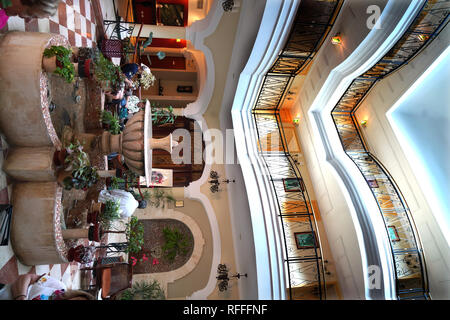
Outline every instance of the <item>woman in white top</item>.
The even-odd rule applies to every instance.
[[[95,300],[95,297],[88,293],[80,290],[68,290],[65,284],[57,279],[44,274],[40,276],[35,274],[25,274],[20,276],[11,284],[3,285],[0,289],[0,300]]]
[[[126,218],[131,216],[137,208],[144,208],[147,206],[147,202],[145,200],[137,201],[133,195],[129,192],[124,190],[118,189],[112,190],[101,190],[98,199],[99,202],[106,203],[106,201],[110,200],[119,202],[119,208],[120,206],[119,212],[122,218]]]

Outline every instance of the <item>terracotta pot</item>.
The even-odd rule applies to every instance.
[[[55,165],[55,166],[60,167],[60,166],[64,166],[64,162],[67,154],[67,150],[65,148],[61,150],[56,150],[53,157],[53,161]]]
[[[57,66],[57,61],[56,56],[52,56],[54,57],[46,58],[48,57],[43,57],[42,64],[42,66],[45,72],[51,73],[55,71]]]
[[[85,77],[89,77],[87,78],[92,79],[94,78],[93,73],[93,63],[92,59],[86,59],[84,62],[84,73]]]
[[[93,257],[92,256],[92,251],[89,247],[85,247],[82,245],[78,245],[77,247],[73,247],[68,250],[68,254],[67,257],[70,262],[74,261],[85,264],[91,262]]]
[[[74,62],[78,62],[79,51],[79,47],[73,46],[71,47],[72,53],[72,61]]]
[[[71,176],[71,171],[66,171],[62,169],[58,171],[57,176],[57,180],[58,184],[59,184],[64,187],[64,182],[63,182],[66,178]]]

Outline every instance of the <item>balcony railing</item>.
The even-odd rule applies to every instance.
[[[341,0],[320,1],[314,0],[302,0],[299,6],[295,20],[292,27],[286,44],[269,71],[265,76],[254,110],[278,110],[281,105],[287,89],[296,75],[302,72],[313,58],[331,29],[342,5],[343,1]]]
[[[315,298],[326,299],[324,269],[320,247],[320,241],[309,196],[301,175],[287,147],[280,118],[277,113],[253,113],[259,139],[258,151],[269,173],[269,178],[276,200],[276,209],[284,238],[284,261],[287,272],[288,291],[290,299],[310,299]]]
[[[396,291],[398,299],[429,299],[428,288],[427,271],[422,249],[418,235],[408,207],[399,189],[385,167],[368,151],[355,117],[355,112],[365,97],[377,82],[405,65],[430,43],[448,23],[450,8],[450,1],[428,1],[400,39],[387,54],[365,73],[354,79],[331,113],[344,150],[360,171],[366,180],[377,202],[384,221],[390,242],[396,275]]]
[[[290,299],[326,299],[326,289],[324,273],[324,263],[320,246],[320,239],[310,199],[302,177],[298,168],[288,149],[281,120],[278,111],[294,77],[302,71],[312,59],[330,30],[342,5],[343,1],[325,1],[303,0],[300,4],[291,31],[284,48],[264,78],[257,100],[252,110],[253,116],[258,138],[258,152],[267,170],[274,196],[276,200],[276,212],[284,239],[284,261],[287,277],[287,286]]]

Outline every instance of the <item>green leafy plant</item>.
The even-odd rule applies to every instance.
[[[67,147],[66,146],[67,155],[64,162],[67,166],[67,169],[71,170],[75,170],[85,166],[89,166],[89,158],[87,154],[83,151],[83,147],[79,141],[77,140],[76,142],[72,143]]]
[[[64,46],[53,46],[44,50],[44,57],[48,58],[56,56],[57,62],[57,66],[54,73],[59,75],[65,79],[67,83],[72,83],[74,79],[75,75],[75,71],[74,66],[70,59],[71,59],[72,51]]]
[[[103,211],[100,215],[100,222],[105,230],[106,230],[110,229],[111,225],[111,223],[115,220],[120,219],[120,204],[118,201],[108,200],[105,203],[105,207]]]
[[[143,198],[139,193],[134,192],[136,191],[130,190],[130,191],[135,198],[137,201],[146,200],[150,206],[157,208],[162,207],[160,208],[165,208],[166,205],[170,203],[175,203],[176,199],[171,195],[166,193],[163,189],[159,188],[152,188],[152,191],[150,192],[146,190],[142,191]]]
[[[101,82],[104,81],[108,85],[110,85],[112,89],[118,89],[123,81],[124,81],[125,77],[121,71],[120,66],[116,65],[109,60],[105,57],[104,57],[102,53],[98,53],[98,57],[94,60],[94,72],[96,80]]]
[[[173,113],[173,108],[172,106],[164,107],[160,107],[158,104],[152,103],[151,107],[152,115],[152,123],[155,125],[163,125],[168,123],[172,124],[176,121],[174,120],[178,117]]]
[[[166,258],[172,262],[178,254],[185,255],[188,253],[190,243],[186,235],[185,235],[177,228],[170,229],[166,226],[163,230],[164,237],[165,239],[165,243],[162,248]]]
[[[125,232],[128,244],[126,251],[128,253],[137,253],[141,250],[144,243],[144,227],[143,223],[138,220],[135,216],[132,216],[130,220],[126,225],[126,229]]]
[[[113,115],[111,111],[102,111],[101,115],[102,123],[108,126],[108,130],[111,134],[115,135],[120,134],[121,130],[119,118],[117,114],[115,112]]]
[[[1,0],[1,7],[4,9],[8,7],[12,6],[12,1],[10,0]]]
[[[66,190],[70,190],[73,188],[86,190],[90,187],[97,183],[99,178],[97,171],[94,167],[88,166],[82,166],[72,171],[71,176],[67,177],[63,180],[64,186]]]
[[[137,282],[133,284],[131,288],[127,289],[121,293],[120,299],[123,300],[165,300],[165,295],[164,291],[161,286],[156,280],[153,280],[149,282],[144,281],[142,282]]]
[[[112,190],[119,189],[125,189],[121,187],[125,183],[125,179],[123,179],[118,177],[112,176],[114,177],[111,177],[110,189]]]

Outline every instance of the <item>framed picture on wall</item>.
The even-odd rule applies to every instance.
[[[283,184],[285,192],[296,192],[305,191],[304,183],[303,182],[302,178],[286,178],[284,179],[283,180]]]
[[[173,170],[171,169],[164,169],[152,168],[152,173],[151,180],[149,184],[149,186],[160,187],[172,187],[173,185]],[[140,185],[143,186],[147,185],[147,182],[146,177],[142,176],[140,178]]]
[[[372,180],[367,180],[368,183],[371,188],[377,188],[379,187],[376,179],[370,179]]]
[[[400,238],[395,226],[389,226],[387,227],[390,240],[394,242],[400,241]]]
[[[298,249],[310,249],[316,247],[318,247],[318,243],[316,238],[314,232],[310,231],[308,232],[298,232],[294,233],[294,235],[296,243]]]

